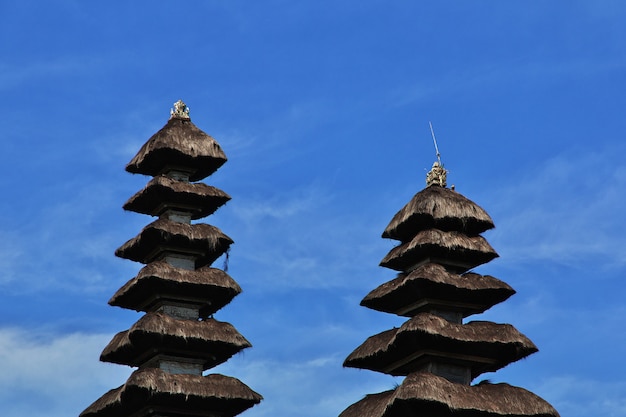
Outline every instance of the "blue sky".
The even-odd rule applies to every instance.
[[[141,145],[167,121],[172,103],[181,98],[190,106],[193,123],[217,139],[230,161],[205,181],[229,193],[234,198],[208,220],[234,239],[229,272],[245,291],[215,317],[232,323],[254,346],[214,370],[239,378],[266,398],[244,416],[334,416],[366,394],[390,389],[399,379],[340,366],[346,356],[369,336],[403,322],[401,318],[359,307],[361,297],[396,274],[377,265],[394,243],[379,238],[389,220],[422,186],[435,156],[427,123],[432,120],[451,185],[490,212],[497,228],[484,235],[501,256],[476,270],[507,281],[519,293],[477,318],[513,324],[539,346],[539,353],[483,378],[529,388],[552,403],[563,416],[626,416],[626,304],[625,145],[626,125],[626,3],[620,0],[488,1],[318,0],[314,1],[90,2],[77,1],[0,1],[0,153],[3,157],[0,209],[0,414],[6,417],[75,416],[106,391],[125,382],[131,368],[98,362],[98,356],[115,332],[127,329],[140,315],[105,304],[111,295],[140,269],[140,264],[115,258],[112,252],[152,220],[147,216],[124,212],[120,206],[149,180],[127,173],[123,169]]]

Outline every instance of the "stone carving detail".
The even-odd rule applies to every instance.
[[[436,185],[443,187],[447,187],[447,172],[449,172],[442,167],[444,166],[437,161],[435,161],[431,169],[428,173],[426,178],[426,182],[427,186]]]
[[[189,116],[190,111],[186,104],[181,100],[179,100],[172,106],[174,106],[170,111],[170,119],[175,118],[190,119],[190,114]]]

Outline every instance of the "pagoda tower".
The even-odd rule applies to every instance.
[[[228,251],[233,241],[216,227],[191,221],[209,216],[231,198],[223,191],[200,182],[226,162],[226,157],[218,143],[191,122],[188,107],[181,101],[177,101],[167,124],[147,141],[126,167],[127,171],[153,177],[144,188],[126,202],[123,209],[158,217],[136,236],[117,249],[116,256],[145,264],[138,274],[117,291],[109,301],[110,305],[146,313],[127,330],[116,334],[101,354],[100,360],[137,368],[123,385],[106,393],[81,413],[80,417],[216,417],[229,417],[237,415],[261,401],[262,397],[237,379],[219,374],[203,374],[207,370],[226,361],[235,354],[251,345],[231,324],[215,320],[212,315],[226,305],[242,290],[224,270],[210,267],[214,261]]]
[[[472,386],[471,381],[484,372],[492,372],[538,351],[534,344],[511,325],[482,321],[464,322],[464,318],[484,311],[510,297],[515,291],[507,284],[491,276],[474,273],[469,270],[498,257],[497,253],[480,234],[494,227],[491,217],[480,207],[452,189],[446,188],[446,169],[437,161],[427,176],[427,187],[415,195],[393,218],[381,236],[401,242],[385,256],[380,265],[398,271],[398,276],[370,292],[361,302],[361,306],[409,318],[402,325],[370,337],[347,357],[343,366],[371,370],[405,378],[394,390],[368,395],[342,412],[339,417],[409,417],[413,416],[496,417],[559,417],[557,411],[544,400],[527,390],[502,383],[494,384],[485,381]]]

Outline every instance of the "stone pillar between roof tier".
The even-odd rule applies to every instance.
[[[193,307],[177,305],[170,303],[165,305],[160,306],[156,311],[161,312],[171,317],[179,319],[192,320],[198,320],[199,316],[199,307]]]
[[[427,312],[442,318],[452,323],[458,324],[462,324],[463,319],[463,315],[461,312],[457,311],[437,309],[431,309]]]
[[[141,366],[141,368],[157,368],[171,374],[181,374],[202,376],[204,361],[172,357],[165,355],[158,355]]]
[[[163,256],[163,260],[171,266],[192,271],[196,269],[195,267],[196,257],[192,256],[188,256],[180,254],[167,253]]]
[[[190,173],[187,171],[185,171],[177,169],[172,169],[171,167],[167,167],[162,171],[164,175],[172,179],[179,180],[177,181],[189,182]]]
[[[470,385],[472,379],[471,374],[471,369],[466,366],[431,361],[424,365],[420,370],[428,372],[444,378],[449,381],[466,385]]]
[[[170,209],[167,209],[161,216],[161,217],[177,222],[187,224],[191,224],[191,219],[192,215],[188,212]]]

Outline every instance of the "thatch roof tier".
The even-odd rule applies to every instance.
[[[341,413],[338,417],[381,417],[386,416],[385,412],[388,406],[393,402],[395,390],[390,390],[374,394],[367,394],[364,398],[350,406]]]
[[[400,245],[392,249],[383,259],[380,264],[381,266],[400,271],[406,272],[426,262],[434,262],[450,266],[465,271],[487,262],[499,256],[482,236],[468,236],[458,232],[435,229],[422,230],[409,242]]]
[[[418,231],[435,228],[447,231],[456,231],[471,235],[476,235],[494,227],[492,219],[482,208],[462,195],[452,190],[434,185],[426,188],[416,194],[393,218],[383,233],[382,237],[394,239],[404,242],[409,242]]]
[[[530,340],[510,325],[481,321],[476,321],[465,324],[452,323],[438,316],[427,313],[420,313],[406,322],[399,328],[395,328],[370,337],[364,343],[351,353],[345,361],[343,366],[372,370],[397,376],[406,375],[419,370],[430,361],[456,364],[470,367],[472,379],[484,372],[495,371],[538,350]]]
[[[131,416],[135,417],[162,416],[182,416],[213,417],[217,415],[225,417],[232,417],[239,414],[262,401],[262,396],[237,379],[218,374],[203,376],[176,374],[170,374],[154,368],[136,370],[123,386],[106,393],[81,413],[79,417],[114,417]]]
[[[211,319],[201,321],[178,319],[169,316],[163,313],[150,312],[145,315],[128,330],[117,334],[102,352],[100,360],[104,361],[132,366],[140,366],[158,354],[184,358],[204,360],[204,370],[208,369],[226,361],[235,354],[251,345],[231,324]]]
[[[226,305],[237,295],[241,292],[240,286],[226,273],[219,269],[206,266],[193,271],[175,267],[163,261],[156,261],[147,265],[139,271],[138,275],[129,281],[115,293],[109,301],[109,305],[140,311],[149,311],[154,307],[168,302],[173,303],[180,303],[198,306],[201,316],[205,317],[214,313]]]
[[[558,412],[546,401],[525,389],[502,383],[496,384],[486,383],[470,386],[450,382],[445,379],[429,373],[418,372],[407,376],[399,387],[393,390],[367,396],[341,413],[339,417],[383,417],[428,416],[449,417],[461,416],[474,417],[559,417]]]
[[[207,224],[186,224],[165,219],[158,219],[143,228],[139,235],[128,241],[114,252],[117,256],[146,264],[157,259],[166,253],[177,253],[196,257],[196,268],[209,265],[228,250],[233,241],[218,228]]]
[[[433,309],[451,310],[462,312],[463,316],[480,313],[510,297],[516,292],[507,284],[491,276],[472,273],[467,273],[460,275],[449,272],[441,264],[427,263],[418,267],[408,274],[401,273],[397,278],[381,285],[372,291],[361,301],[361,305],[376,310],[411,317],[421,312]]]
[[[155,134],[144,144],[136,155],[126,166],[127,172],[156,176],[166,172],[171,169],[188,172],[190,181],[198,181],[210,175],[226,162],[227,158],[217,142],[210,136],[197,128],[189,119],[175,118],[170,119],[164,127]]]
[[[122,207],[126,210],[154,216],[158,216],[169,209],[190,212],[192,219],[199,219],[210,215],[232,198],[228,194],[214,187],[201,183],[191,183],[177,180],[164,176],[156,176],[144,188],[129,199]]]

